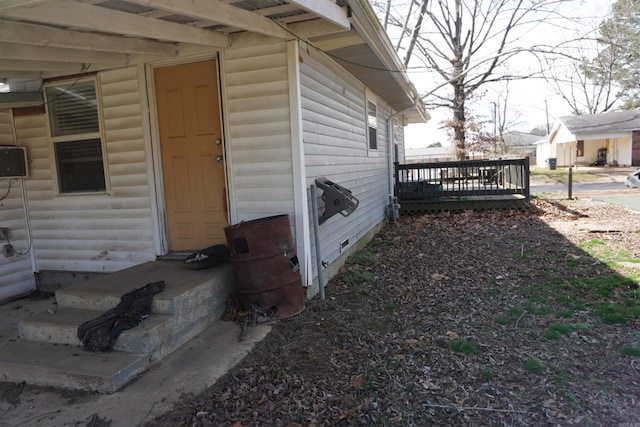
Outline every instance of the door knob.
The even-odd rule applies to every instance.
[[[216,155],[216,160],[219,162],[221,162],[223,158],[223,156],[222,155],[218,155],[217,157]]]

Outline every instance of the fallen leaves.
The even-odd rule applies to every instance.
[[[300,315],[275,323],[271,332],[238,366],[199,396],[186,397],[181,404],[149,425],[275,426],[439,425],[552,425],[577,424],[612,425],[640,420],[640,387],[635,369],[616,352],[616,345],[626,339],[630,345],[640,325],[598,327],[594,323],[578,334],[565,334],[557,341],[545,339],[542,334],[561,308],[564,303],[536,303],[535,284],[544,281],[547,269],[560,277],[581,275],[571,265],[589,266],[593,275],[606,273],[605,263],[593,264],[575,245],[595,236],[575,225],[588,220],[603,220],[640,226],[640,218],[630,218],[627,211],[607,205],[579,203],[570,206],[539,200],[533,202],[533,213],[513,211],[430,215],[402,218],[384,228],[366,248],[379,261],[368,268],[371,278],[358,281],[347,267],[326,286],[327,300],[312,299]],[[621,233],[603,241],[613,249],[639,253],[640,233]],[[540,375],[522,369],[522,360],[537,359],[548,368]],[[472,342],[476,350],[468,354],[451,350],[451,341]],[[586,311],[575,311],[569,323],[585,322]],[[547,315],[535,311],[547,307]]]

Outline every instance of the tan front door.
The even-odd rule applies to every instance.
[[[228,224],[226,208],[226,198],[216,61],[210,60],[155,69],[155,80],[164,186],[169,247],[170,251],[190,251],[225,242],[224,227]]]

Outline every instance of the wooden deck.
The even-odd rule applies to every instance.
[[[400,215],[411,215],[431,212],[450,211],[512,209],[526,210],[529,206],[529,167],[528,158],[521,159],[466,161],[395,165],[395,194],[400,204]]]

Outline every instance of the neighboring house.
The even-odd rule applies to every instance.
[[[257,0],[224,3],[220,1],[112,0],[86,2],[34,0],[27,2],[0,2],[0,80],[10,86],[10,93],[0,93],[0,145],[26,148],[28,176],[0,179],[0,226],[10,229],[10,243],[0,240],[0,247],[6,246],[6,257],[0,256],[0,300],[31,291],[41,281],[64,274],[113,272],[173,253],[185,253],[225,241],[223,230],[228,224],[279,214],[289,214],[303,281],[309,296],[317,292],[310,186],[322,176],[350,190],[359,201],[359,208],[347,218],[337,214],[319,227],[322,261],[330,264],[325,277],[335,272],[345,256],[382,224],[392,188],[393,162],[404,158],[403,125],[427,121],[428,116],[391,45],[366,0],[264,2]]]
[[[405,164],[418,163],[428,163],[452,161],[456,161],[455,150],[450,146],[446,146],[442,147],[414,148],[405,149]],[[483,154],[479,152],[467,151],[466,160],[478,160],[484,158]]]
[[[426,163],[450,161],[455,160],[455,157],[453,148],[449,146],[445,146],[441,147],[410,148],[405,148],[405,163]]]
[[[556,157],[558,166],[586,165],[619,166],[640,165],[640,111],[621,111],[596,114],[568,116],[561,117],[550,132],[549,139],[549,157]]]
[[[535,142],[536,152],[536,160],[535,165],[539,167],[548,167],[548,159],[552,157],[550,150],[550,143],[547,139],[543,139]],[[533,161],[531,164],[533,165]]]
[[[532,133],[514,131],[506,133],[502,136],[506,152],[506,155],[502,157],[513,157],[520,158],[529,157],[531,165],[536,164],[536,144],[545,136]]]

